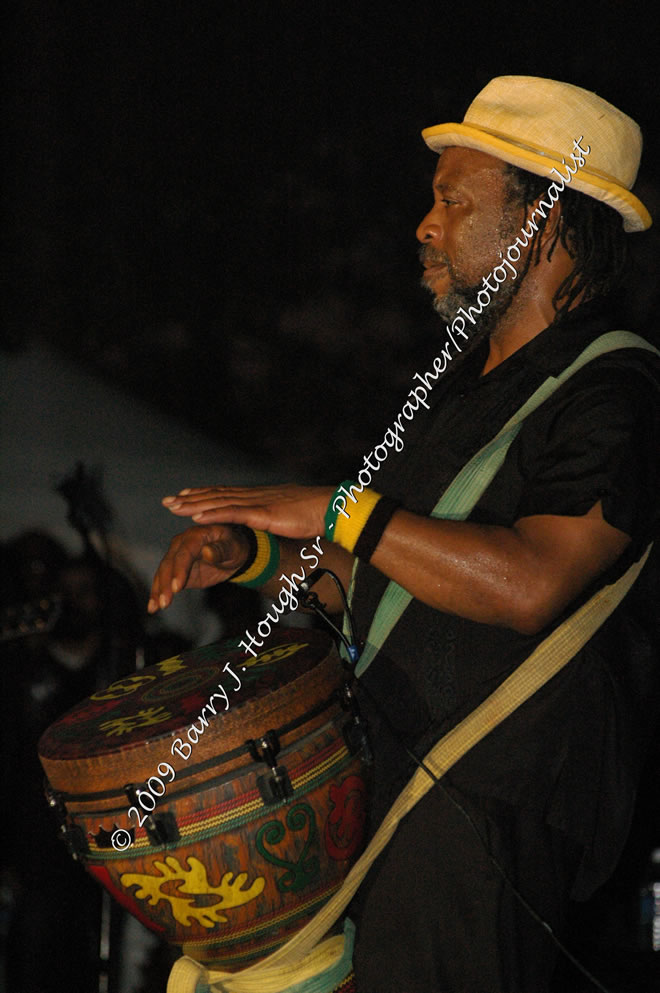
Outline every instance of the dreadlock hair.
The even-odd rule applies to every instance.
[[[575,263],[573,270],[559,286],[552,300],[556,313],[555,323],[565,315],[579,295],[583,293],[583,301],[612,292],[623,280],[626,274],[628,261],[627,242],[620,215],[606,204],[578,191],[566,188],[561,194],[561,218],[547,252],[547,260],[551,260],[558,238]],[[506,195],[509,205],[525,207],[525,220],[536,199],[547,191],[548,179],[506,163],[505,177],[508,188]],[[532,261],[537,264],[541,255],[541,237],[549,216],[538,215],[538,230],[534,231],[524,271],[526,273]]]

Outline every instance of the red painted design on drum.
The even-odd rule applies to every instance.
[[[86,706],[81,705],[70,711],[60,718],[60,723],[64,725],[70,726],[97,719],[115,707],[115,700],[108,700],[103,702],[95,701],[89,699]]]
[[[365,782],[360,776],[350,775],[339,785],[331,784],[329,791],[329,800],[333,807],[327,819],[324,832],[326,849],[332,859],[339,861],[351,858],[362,844],[366,817],[366,801],[367,791]]]
[[[152,931],[162,937],[167,935],[167,929],[159,925],[154,919],[147,916],[142,910],[138,902],[133,899],[129,894],[115,883],[107,868],[97,865],[87,864],[85,869],[94,876],[100,884],[106,888],[122,907],[134,916],[144,925]]]

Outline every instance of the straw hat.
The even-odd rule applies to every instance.
[[[606,203],[622,215],[626,232],[645,230],[652,222],[649,213],[639,199],[630,192],[636,178],[641,155],[642,138],[639,126],[629,117],[594,93],[567,83],[529,76],[500,76],[490,81],[468,108],[463,122],[437,125],[423,130],[422,135],[428,146],[438,152],[447,146],[463,146],[485,152],[530,172],[548,177],[549,184],[559,177],[550,171],[554,166],[565,177],[568,170],[562,163],[562,158],[574,171],[576,163],[571,158],[576,138],[585,150],[590,147],[589,154],[583,156],[584,164],[571,180],[570,187]]]

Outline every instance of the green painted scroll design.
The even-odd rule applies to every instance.
[[[288,810],[286,817],[286,825],[291,832],[298,833],[308,827],[307,835],[300,855],[296,862],[286,860],[267,850],[266,845],[270,847],[279,846],[287,833],[284,824],[278,820],[269,821],[258,830],[256,838],[256,847],[265,860],[272,864],[288,870],[275,881],[279,892],[297,892],[318,879],[320,874],[320,864],[318,854],[307,855],[315,847],[318,851],[319,838],[314,811],[306,802],[300,802]]]

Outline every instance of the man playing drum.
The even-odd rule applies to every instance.
[[[463,122],[430,127],[423,136],[439,157],[433,183],[433,205],[417,230],[426,286],[443,321],[442,351],[430,372],[417,376],[384,456],[369,454],[356,482],[333,486],[214,487],[184,490],[162,502],[172,513],[196,523],[174,539],[153,581],[149,611],[167,607],[179,591],[229,580],[252,583],[277,600],[286,576],[301,572],[300,550],[321,535],[320,565],[335,572],[347,588],[354,568],[352,606],[359,636],[368,642],[361,676],[375,757],[374,830],[415,768],[410,751],[420,758],[496,689],[560,626],[576,629],[575,612],[640,561],[658,529],[660,357],[643,340],[618,332],[610,295],[623,278],[627,235],[652,223],[644,205],[630,192],[638,169],[642,138],[634,121],[591,92],[551,79],[497,77],[475,98]],[[540,993],[549,989],[556,953],[547,925],[560,934],[569,898],[585,899],[612,873],[629,827],[642,751],[651,729],[643,726],[656,686],[657,600],[652,597],[657,555],[652,551],[631,589],[582,646],[568,650],[564,666],[460,758],[410,812],[369,874],[351,911],[357,926],[355,970],[360,993]],[[485,483],[458,474],[503,429],[503,458],[488,451]],[[325,575],[314,588],[330,610],[342,610],[334,586]],[[402,612],[387,607],[391,580],[410,595]]]

